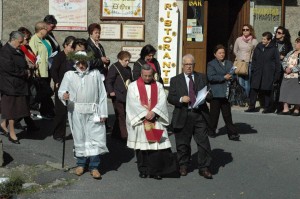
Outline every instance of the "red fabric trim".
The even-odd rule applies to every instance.
[[[23,45],[21,45],[20,48],[28,59],[34,64],[35,64],[37,59],[36,58],[35,54],[27,49],[27,47]]]
[[[154,81],[151,82],[151,102],[149,107],[148,100],[150,98],[148,98],[144,81],[143,81],[142,77],[139,77],[137,81],[137,84],[139,92],[141,104],[145,107],[150,111],[156,106],[158,99],[158,90],[156,82]]]
[[[154,64],[154,63],[148,61],[147,64],[151,66],[154,71],[157,72],[156,68]]]

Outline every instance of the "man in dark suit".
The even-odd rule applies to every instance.
[[[209,110],[205,102],[194,109],[192,107],[196,99],[196,93],[200,90],[205,87],[207,83],[205,75],[200,73],[194,72],[194,66],[195,64],[193,55],[188,54],[183,57],[182,73],[172,78],[171,79],[168,98],[169,103],[175,106],[172,121],[172,126],[174,130],[177,152],[177,156],[179,163],[181,176],[187,176],[187,169],[191,155],[191,148],[190,144],[192,136],[197,144],[198,152],[198,167],[200,175],[208,179],[212,179],[212,175],[208,168],[211,162],[211,150],[209,140],[207,136],[208,132]]]

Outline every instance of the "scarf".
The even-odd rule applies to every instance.
[[[253,37],[254,36],[250,35],[247,37],[246,38],[243,34],[241,37],[243,41],[247,43],[253,39]]]

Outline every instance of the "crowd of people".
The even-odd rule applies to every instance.
[[[277,28],[274,38],[270,32],[263,33],[261,42],[257,41],[253,27],[247,23],[243,26],[241,36],[235,41],[234,50],[237,60],[245,62],[248,68],[247,74],[235,76],[233,62],[226,59],[226,48],[222,45],[217,45],[214,50],[215,59],[208,61],[207,75],[194,71],[195,60],[193,55],[187,54],[182,57],[182,73],[171,78],[168,96],[165,91],[159,63],[155,58],[156,50],[150,43],[141,49],[140,58],[134,63],[132,71],[129,65],[131,54],[127,51],[120,51],[117,56],[117,62],[111,64],[100,41],[101,26],[95,22],[88,26],[88,39],[66,36],[61,48],[52,31],[58,23],[53,15],[47,15],[44,20],[36,23],[34,36],[25,26],[9,33],[9,41],[0,49],[1,103],[1,131],[13,144],[20,144],[14,126],[23,119],[27,125],[27,132],[40,130],[31,117],[30,110],[33,104],[38,104],[38,110],[43,119],[53,119],[52,131],[54,140],[64,141],[66,136],[66,124],[68,120],[72,134],[77,165],[74,173],[79,176],[89,170],[93,178],[100,179],[101,175],[98,169],[100,164],[100,155],[107,153],[106,136],[108,112],[107,98],[111,98],[116,116],[111,134],[112,138],[118,139],[136,152],[138,172],[141,178],[153,177],[158,180],[170,175],[186,176],[191,159],[191,138],[193,137],[197,145],[199,175],[207,179],[213,179],[209,169],[212,159],[209,137],[216,138],[220,112],[222,112],[229,140],[238,141],[240,136],[232,120],[230,95],[232,95],[232,85],[240,85],[247,99],[248,109],[244,112],[256,112],[256,102],[259,94],[265,99],[260,103],[264,108],[263,113],[277,112],[282,115],[299,116],[300,96],[297,90],[300,86],[300,65],[299,61],[300,37],[295,40],[295,49],[293,50],[288,30],[281,26]],[[173,156],[168,132],[171,128],[174,133],[177,155]],[[196,104],[197,93],[206,87],[208,91],[204,102]],[[174,109],[171,123],[169,117],[167,103],[173,104]],[[276,97],[274,90],[277,84]],[[50,85],[53,80],[53,89]]]

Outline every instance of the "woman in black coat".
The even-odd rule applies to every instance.
[[[126,102],[127,88],[129,84],[132,80],[131,69],[128,65],[131,57],[130,53],[126,51],[119,52],[117,57],[118,61],[110,66],[105,83],[107,92],[112,99],[113,105],[115,112],[115,120],[114,125],[112,131],[112,137],[120,139],[126,141],[128,135],[126,127],[126,111],[125,113],[126,106]]]
[[[280,74],[281,68],[279,52],[276,46],[272,42],[271,44],[272,35],[269,31],[262,34],[262,42],[257,45],[254,51],[252,59],[251,80],[250,101],[249,108],[244,112],[255,112],[255,105],[257,96],[259,92],[264,96],[264,103],[265,107],[262,113],[269,113],[273,112],[271,109],[271,93],[273,88],[273,84],[280,79]]]
[[[103,74],[105,78],[106,76],[108,71],[108,67],[110,63],[110,59],[106,56],[105,51],[103,47],[100,42],[100,38],[101,26],[97,23],[93,23],[88,26],[89,39],[88,37],[87,42],[87,51],[92,52],[93,52],[94,56],[95,59],[90,62],[90,69],[98,69],[102,75]]]
[[[10,33],[9,41],[1,48],[0,53],[0,77],[1,107],[1,115],[2,119],[6,119],[1,123],[1,127],[6,130],[8,130],[6,126],[6,120],[8,120],[9,126],[9,141],[16,144],[20,144],[15,132],[14,125],[15,120],[20,119],[18,118],[28,117],[30,114],[28,102],[28,83],[27,81],[30,73],[24,54],[20,52],[19,47],[23,43],[24,35],[18,31],[14,31]]]
[[[209,136],[214,138],[216,135],[216,131],[219,119],[220,112],[221,110],[223,118],[227,129],[228,138],[231,140],[239,140],[239,135],[235,126],[232,121],[231,106],[228,100],[229,90],[229,85],[234,71],[232,69],[233,65],[231,61],[225,59],[225,47],[222,45],[217,45],[214,50],[215,59],[209,62],[207,68],[207,76],[212,93],[213,97],[210,103],[210,112],[211,126],[214,133]]]
[[[149,64],[153,69],[155,73],[154,74],[154,79],[159,82],[163,84],[163,81],[161,77],[161,70],[159,62],[154,58],[155,53],[156,55],[156,50],[152,45],[148,44],[143,47],[140,54],[140,58],[134,63],[132,74],[133,72],[133,80],[137,80],[141,75],[141,69],[142,65],[147,64]]]
[[[74,50],[72,47],[73,42],[76,38],[72,36],[67,36],[63,44],[64,50],[60,52],[54,57],[52,66],[50,71],[54,82],[55,100],[55,115],[53,125],[53,138],[58,141],[62,140],[66,133],[66,127],[67,109],[58,97],[58,91],[63,78],[65,73],[71,69],[69,65],[70,65],[69,60],[67,60],[67,55]]]

